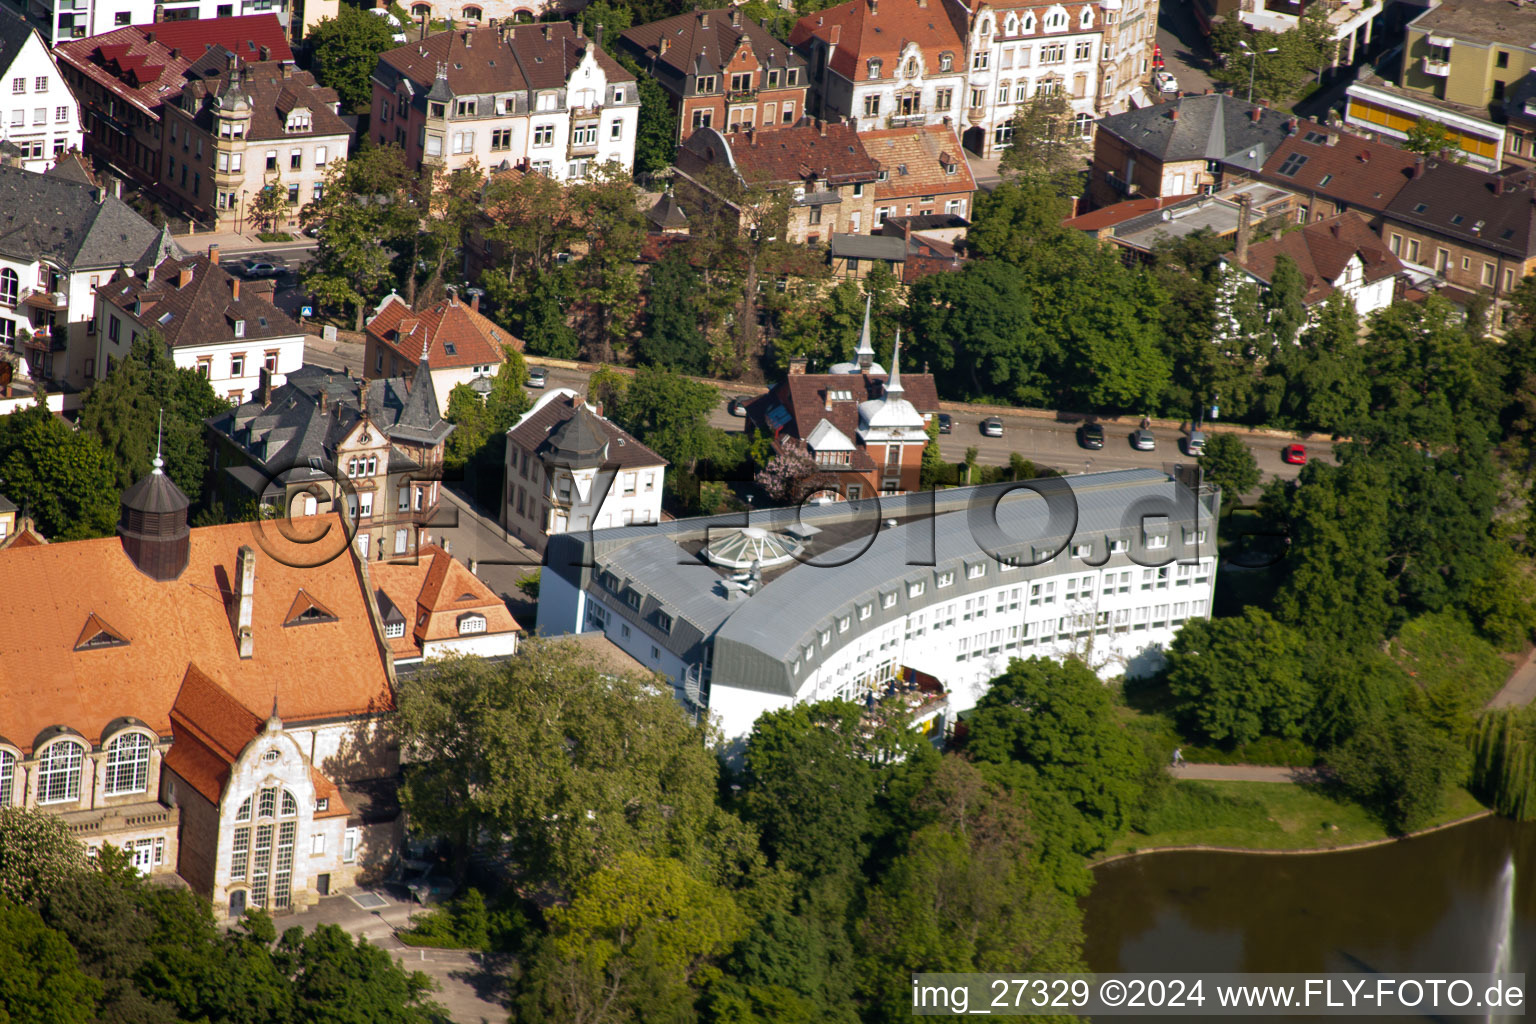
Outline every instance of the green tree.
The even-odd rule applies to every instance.
[[[895,1020],[911,1012],[910,979],[912,972],[952,972],[1009,970],[1066,971],[1081,969],[1081,931],[1079,911],[1071,898],[1053,887],[1035,855],[1041,839],[1030,816],[1011,793],[986,781],[982,773],[958,756],[947,756],[934,774],[932,789],[915,800],[919,814],[928,820],[903,843],[903,848],[868,896],[866,912],[858,923],[861,989],[872,1019]]]
[[[1002,183],[990,192],[978,192],[974,201],[973,223],[967,234],[966,245],[969,253],[987,259],[999,259],[1022,264],[1028,259],[1035,243],[1063,234],[1062,220],[1070,216],[1071,203],[1050,183],[1027,177]]]
[[[427,998],[436,984],[424,973],[404,971],[388,952],[364,939],[356,940],[336,925],[323,923],[307,934],[299,926],[287,929],[272,952],[273,963],[292,988],[294,1020],[325,1024],[349,1024],[361,1020],[389,1021],[393,1024],[447,1024],[451,1020],[444,1009]]]
[[[1405,833],[1426,824],[1442,806],[1448,787],[1464,777],[1469,759],[1467,750],[1440,731],[1405,712],[1397,712],[1367,724],[1327,757],[1327,763],[1347,791],[1377,814],[1394,832]]]
[[[634,166],[636,174],[653,174],[664,170],[671,164],[677,149],[678,119],[671,100],[653,73],[645,71],[631,55],[614,51],[618,62],[634,75],[638,83],[640,105],[635,146]],[[608,27],[610,38],[616,38],[621,30]],[[584,14],[591,11],[595,4],[589,6]],[[610,15],[603,18],[605,26]],[[628,17],[629,13],[626,9],[623,14]]]
[[[1441,121],[1420,117],[1407,131],[1403,149],[1428,156],[1435,156],[1449,151],[1460,156],[1460,147],[1455,135]]]
[[[1341,291],[1335,291],[1323,304],[1313,325],[1304,333],[1295,359],[1287,363],[1284,395],[1279,406],[1279,419],[1299,428],[1347,434],[1364,421],[1370,398],[1370,383],[1366,374],[1365,353],[1359,341],[1358,321],[1352,301]]]
[[[1294,260],[1282,252],[1276,258],[1269,286],[1264,292],[1262,302],[1275,346],[1285,348],[1294,344],[1307,316],[1304,300],[1307,286]]]
[[[1017,764],[1032,799],[1049,793],[1069,804],[1079,820],[1064,841],[1083,854],[1099,848],[1120,833],[1140,795],[1146,768],[1141,748],[1117,720],[1109,692],[1089,668],[1075,659],[1060,663],[1036,658],[1011,660],[1007,672],[993,680],[970,718],[966,749],[974,758],[999,764]]]
[[[392,263],[392,252],[413,250],[419,221],[414,196],[415,180],[399,146],[365,147],[345,161],[334,161],[327,167],[322,198],[305,206],[301,220],[306,226],[319,225],[315,257],[303,277],[303,287],[324,305],[354,309],[354,329],[361,331],[367,306],[381,299],[387,290],[400,282]]]
[[[732,878],[742,857],[751,858],[756,839],[715,805],[718,764],[704,744],[704,730],[679,715],[672,693],[656,689],[648,679],[615,678],[580,647],[568,642],[528,639],[512,662],[488,663],[478,659],[446,659],[400,683],[398,719],[404,742],[418,753],[401,795],[416,830],[450,840],[462,849],[507,842],[528,882],[564,891],[626,850],[681,860],[702,878]]]
[[[1254,453],[1238,433],[1215,432],[1207,437],[1204,451],[1200,458],[1201,467],[1206,480],[1222,489],[1230,500],[1236,500],[1259,485],[1260,473]]]
[[[32,908],[15,904],[0,896],[0,1021],[31,1024],[87,1024],[96,1020],[96,1006],[100,985],[81,971],[75,951],[60,933],[48,927]]]
[[[650,270],[644,331],[637,344],[637,357],[640,362],[691,374],[702,374],[707,371],[709,354],[707,341],[699,328],[699,319],[695,311],[694,298],[701,284],[699,275],[695,272],[683,247],[674,247]]]
[[[638,208],[636,190],[631,178],[614,162],[595,169],[587,178],[568,187],[568,203],[577,212],[575,231],[586,243],[586,252],[573,266],[576,331],[589,358],[597,362],[613,362],[615,347],[626,343],[639,309],[640,289],[636,265],[646,233],[644,216]]]
[[[720,455],[725,447],[724,431],[709,425],[708,416],[720,405],[720,392],[714,387],[659,367],[641,367],[633,376],[622,397],[607,408],[609,416],[671,463],[692,473],[699,462]]]
[[[498,271],[487,271],[482,279],[492,301],[500,312],[500,317],[524,343],[528,353],[562,359],[576,359],[580,352],[580,342],[570,324],[567,309],[574,284],[570,270],[562,268],[555,270],[532,269],[510,285]]]
[[[1012,132],[1009,148],[1005,150],[1001,162],[1001,170],[1014,172],[1043,186],[1080,194],[1083,164],[1081,135],[1074,128],[1074,114],[1069,99],[1061,92],[1046,96],[1037,95],[1017,108],[1010,124]]]
[[[73,430],[41,405],[35,405],[0,418],[0,476],[6,493],[50,540],[71,540],[111,535],[118,517],[120,495],[114,483],[115,467],[94,434]]]
[[[57,815],[32,809],[13,807],[0,809],[0,899],[39,907],[54,892],[74,885],[88,869],[83,847]]]
[[[958,273],[927,275],[913,286],[910,309],[914,329],[911,350],[914,358],[927,362],[939,380],[941,393],[1004,397],[1018,404],[1043,404],[1049,383],[1045,369],[1056,352],[1054,338],[1040,336],[1034,329],[1030,295],[1016,269],[997,259],[968,262]],[[953,338],[966,338],[963,350],[952,343]]]
[[[195,499],[203,490],[208,466],[207,421],[229,407],[199,372],[190,368],[176,368],[158,332],[150,332],[133,344],[127,356],[103,379],[93,384],[81,403],[80,426],[95,436],[116,464],[115,484],[121,491],[148,473],[158,443],[163,453],[166,472],[182,491]]]
[[[342,5],[336,17],[323,19],[308,32],[308,39],[313,53],[313,68],[320,83],[336,90],[344,110],[349,113],[364,113],[369,109],[372,96],[371,76],[380,53],[395,47],[394,30],[386,18],[357,7]]]
[[[1215,741],[1230,744],[1248,743],[1264,735],[1298,737],[1315,701],[1315,693],[1304,677],[1304,642],[1301,635],[1276,621],[1264,610],[1249,605],[1239,617],[1191,620],[1179,631],[1168,654],[1167,677],[1170,691],[1178,702],[1178,713],[1187,725]]]
[[[249,207],[249,214],[251,218],[260,229],[269,232],[275,232],[290,215],[287,190],[282,181],[280,170],[273,172],[273,177],[264,184],[257,192]]]

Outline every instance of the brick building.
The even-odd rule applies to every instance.
[[[920,218],[942,215],[966,219],[970,217],[976,184],[953,128],[948,124],[942,124],[865,131],[859,136],[869,156],[880,165],[874,190],[875,206],[874,224],[878,229],[889,217]]]
[[[1379,227],[1383,213],[1410,180],[1417,157],[1414,153],[1312,122],[1302,121],[1263,164],[1256,177],[1306,196],[1305,222],[1349,211],[1361,213],[1375,227]]]
[[[787,44],[772,37],[767,30],[735,8],[698,11],[631,28],[618,41],[666,91],[678,116],[679,143],[699,127],[716,127],[724,130],[794,123],[807,113],[808,72],[805,59]]]

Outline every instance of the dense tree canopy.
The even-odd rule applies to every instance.
[[[112,534],[118,517],[120,493],[116,485],[117,467],[94,433],[74,430],[41,405],[35,405],[0,418],[0,488],[50,540],[73,540]]]
[[[308,41],[312,47],[314,72],[320,83],[336,90],[346,113],[360,113],[369,110],[372,94],[371,77],[379,54],[396,46],[393,36],[396,31],[387,18],[360,7],[342,4],[336,17],[322,20],[308,31]]]
[[[1302,635],[1277,622],[1264,610],[1248,606],[1240,616],[1208,620],[1192,619],[1179,631],[1168,654],[1168,678],[1170,690],[1179,703],[1179,714],[1194,730],[1212,740],[1225,743],[1247,743],[1263,735],[1298,737],[1316,697],[1304,677],[1304,645]]]

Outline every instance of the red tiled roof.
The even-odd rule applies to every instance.
[[[876,200],[892,200],[931,195],[974,192],[977,185],[952,127],[941,124],[917,127],[864,131],[859,135],[867,152],[887,175],[887,179],[874,187]]]
[[[564,87],[576,70],[589,46],[595,45],[589,37],[577,36],[575,27],[566,21],[442,32],[380,54],[379,60],[398,76],[406,77],[425,90],[432,86],[440,66],[447,68],[447,82],[455,95],[485,94]],[[610,83],[634,81],[634,76],[599,47],[595,58]]]
[[[1384,211],[1409,182],[1418,156],[1408,151],[1308,122],[1301,122],[1295,134],[1285,139],[1265,162],[1259,174],[1260,179],[1304,193],[1320,195],[1352,209],[1364,209],[1376,214]]]
[[[1367,284],[1400,274],[1404,268],[1400,261],[1371,229],[1363,217],[1352,212],[1313,222],[1297,231],[1288,232],[1280,238],[1254,244],[1249,249],[1247,259],[1240,266],[1263,281],[1270,282],[1278,255],[1288,255],[1295,263],[1307,285],[1304,302],[1311,305],[1324,301],[1334,290],[1333,282],[1343,273],[1350,260],[1358,255],[1363,263],[1364,280]]]
[[[53,50],[60,61],[149,113],[167,100],[174,99],[185,85],[193,66],[218,70],[228,66],[224,59],[204,60],[210,46],[233,52],[245,63],[260,62],[265,47],[268,61],[292,62],[294,58],[283,27],[274,13],[128,26],[85,39],[63,41]]]
[[[830,70],[851,81],[869,81],[867,60],[881,60],[881,78],[895,78],[902,53],[909,42],[919,46],[929,76],[937,72],[942,53],[950,53],[956,74],[962,74],[966,54],[962,31],[950,15],[951,5],[940,0],[881,0],[878,4],[865,0],[850,1],[800,18],[790,34],[790,45],[802,47],[814,38],[833,46]],[[961,18],[957,4],[955,18]]]
[[[824,418],[857,445],[858,403],[882,395],[885,375],[853,373],[848,374],[790,374],[775,388],[749,405],[748,416],[762,423],[774,403],[781,404],[790,417],[783,430],[804,441]],[[933,375],[920,373],[903,373],[901,379],[906,399],[921,413],[927,415],[938,411],[938,397]],[[828,392],[849,392],[849,399],[834,398],[828,402]]]
[[[728,67],[741,47],[746,46],[761,67],[803,66],[804,62],[785,44],[777,40],[756,21],[743,15],[739,8],[721,8],[701,11],[697,10],[630,28],[622,33],[623,41],[656,62],[666,65],[678,75],[691,75],[697,66],[700,73],[711,71],[718,73]],[[662,40],[668,43],[663,51]]]
[[[371,578],[386,596],[408,619],[406,637],[390,640],[391,646],[397,656],[421,657],[421,643],[458,636],[457,619],[460,614],[471,611],[484,615],[487,621],[486,632],[492,634],[516,633],[522,631],[502,601],[488,586],[438,545],[421,547],[416,564],[382,562],[370,566]],[[420,621],[425,612],[426,622]]]
[[[831,124],[802,119],[797,125],[721,133],[712,128],[697,129],[686,140],[679,155],[688,154],[703,164],[725,163],[726,154],[717,150],[722,141],[739,173],[747,183],[773,186],[804,182],[813,178],[837,184],[875,181],[880,165],[869,155],[856,128],[847,124]]]
[[[1193,194],[1176,196],[1144,198],[1127,200],[1067,219],[1061,223],[1064,228],[1095,232],[1114,226],[1147,213],[1193,198]]]
[[[407,374],[420,361],[424,339],[428,345],[429,361],[433,370],[490,364],[498,367],[504,360],[503,346],[510,345],[520,353],[525,346],[522,341],[464,303],[455,299],[445,299],[424,310],[414,311],[398,296],[393,296],[366,326],[366,333],[400,357]]]
[[[0,592],[28,595],[0,619],[0,733],[26,751],[47,727],[65,724],[93,742],[115,717],[134,716],[162,735],[171,734],[172,710],[216,747],[233,754],[276,695],[285,719],[300,721],[370,714],[393,706],[387,671],[373,630],[358,569],[346,552],[315,567],[295,567],[328,547],[320,538],[345,536],[341,518],[326,516],[259,526],[243,523],[192,529],[188,565],[177,580],[159,582],[139,572],[115,537],[0,550]],[[257,582],[253,604],[254,656],[241,660],[228,611],[240,547],[256,550]],[[337,621],[284,627],[281,621],[299,588],[313,594],[337,614]],[[92,614],[111,624],[129,643],[75,650],[82,626]]]

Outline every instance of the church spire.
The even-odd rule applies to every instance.
[[[159,421],[157,425],[157,444],[156,453],[152,461],[152,473],[163,475],[163,471],[164,461],[162,455],[163,413],[163,408],[159,410]]]
[[[874,350],[872,345],[871,322],[871,302],[872,296],[866,295],[866,306],[860,338],[855,354],[860,371],[865,372],[869,371],[874,358]]]
[[[901,336],[900,328],[898,329],[893,347],[891,371],[884,390],[887,396],[901,397],[904,391],[899,375],[899,352]]]

